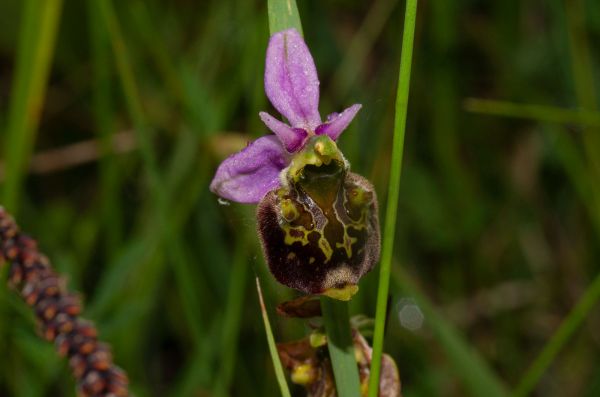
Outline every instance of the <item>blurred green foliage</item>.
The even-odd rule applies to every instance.
[[[263,93],[264,52],[269,35],[265,1],[130,0],[122,2],[102,0],[52,2],[4,0],[0,3],[0,106],[1,204],[8,198],[23,229],[35,236],[58,270],[68,276],[69,287],[82,292],[87,304],[85,315],[96,322],[104,339],[112,344],[117,363],[128,370],[136,396],[270,396],[278,393],[251,274],[260,275],[276,339],[282,342],[303,336],[308,328],[302,321],[277,318],[272,307],[294,293],[277,285],[265,269],[255,235],[252,206],[222,205],[207,187],[218,161],[266,131],[256,113],[270,107]],[[566,339],[551,338],[600,271],[600,132],[596,123],[600,75],[600,3],[593,0],[420,1],[418,16],[392,285],[385,350],[398,361],[405,396],[476,396],[493,385],[501,392],[532,381],[538,396],[597,396],[600,392],[600,317],[595,289],[587,290],[584,311],[568,318]],[[315,57],[322,85],[322,115],[356,102],[364,105],[356,120],[339,143],[355,170],[375,182],[384,209],[404,4],[396,0],[342,1],[299,0],[298,4],[306,39]],[[52,346],[37,337],[32,314],[9,288],[0,287],[0,396],[32,397],[76,394],[66,363],[55,355]],[[535,107],[530,117],[516,119],[512,108],[462,106],[472,96],[520,103],[575,110],[565,115],[543,117]],[[352,305],[352,312],[374,316],[377,270],[365,278]],[[399,317],[407,298],[415,300],[425,315],[423,326],[411,331]],[[18,101],[34,100],[45,96],[41,108],[32,105],[33,113],[15,110]],[[527,369],[545,347],[541,365],[540,381]],[[58,28],[54,47],[50,38],[53,17]],[[44,22],[25,27],[27,20]]]

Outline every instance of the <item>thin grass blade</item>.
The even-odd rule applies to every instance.
[[[261,312],[263,319],[268,344],[271,356],[281,393],[282,397],[291,397],[290,393],[279,356],[266,309],[259,280],[256,276],[256,286],[260,304]]]
[[[13,213],[17,213],[21,187],[33,147],[45,96],[47,82],[53,56],[56,37],[63,4],[63,0],[49,0],[41,2],[30,0],[25,3],[14,87],[13,87],[8,120],[7,137],[4,152],[6,175],[3,192],[3,205]]]
[[[552,106],[533,104],[521,104],[507,101],[491,100],[475,98],[468,98],[464,103],[464,107],[468,112],[499,116],[532,120],[542,122],[549,122],[563,124],[575,124],[600,127],[600,113],[584,109],[568,109]]]
[[[379,280],[376,311],[372,361],[371,366],[371,376],[369,382],[369,397],[376,397],[378,393],[387,305],[391,267],[395,234],[401,174],[407,111],[415,25],[416,25],[417,0],[407,0],[406,6],[398,86],[397,92],[392,155],[390,176],[382,246],[382,255]]]

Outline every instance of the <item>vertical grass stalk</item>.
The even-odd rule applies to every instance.
[[[12,91],[4,153],[7,171],[3,193],[3,202],[6,208],[16,214],[22,182],[24,178],[35,138],[43,105],[46,89],[62,7],[62,0],[49,0],[41,2],[30,0],[25,3],[19,42],[15,81]]]
[[[260,278],[256,277],[256,286],[258,294],[261,312],[263,319],[267,340],[271,356],[281,393],[282,397],[290,397],[291,395],[286,380],[283,368],[279,356],[270,324],[263,297],[259,279]]]
[[[396,223],[401,174],[407,111],[415,25],[416,23],[417,0],[407,0],[406,6],[402,47],[395,111],[395,117],[390,177],[384,228],[382,255],[377,300],[373,347],[373,355],[371,365],[371,374],[369,382],[369,397],[376,397],[378,393],[387,305]]]

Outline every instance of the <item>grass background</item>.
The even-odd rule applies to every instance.
[[[266,132],[256,113],[270,107],[263,92],[262,78],[268,31],[266,2],[116,1],[5,0],[0,3],[0,202],[14,212],[23,229],[35,236],[56,267],[86,299],[86,316],[94,320],[114,349],[117,363],[128,370],[136,396],[269,396],[278,394],[252,275],[260,276],[275,336],[279,342],[301,337],[308,331],[303,321],[278,319],[271,309],[294,293],[277,285],[266,271],[256,239],[252,206],[221,205],[207,187],[219,160]],[[597,396],[600,392],[600,313],[597,308],[600,217],[600,136],[597,97],[599,90],[600,4],[592,0],[420,1],[417,25],[388,324],[384,348],[399,364],[405,396],[452,396],[517,393],[550,396]],[[357,101],[364,109],[339,141],[354,170],[374,181],[385,209],[404,2],[393,0],[367,2],[299,0],[305,36],[317,63],[322,86],[321,113],[327,114]],[[72,396],[75,390],[65,362],[55,356],[53,347],[37,337],[32,315],[10,289],[0,288],[0,396]],[[377,271],[363,279],[351,312],[374,316]],[[400,317],[415,302],[425,317],[423,326],[413,331],[403,326]],[[511,103],[480,102],[478,97]]]

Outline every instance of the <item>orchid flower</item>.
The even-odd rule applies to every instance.
[[[271,103],[288,121],[289,125],[264,112],[260,113],[261,120],[276,134],[259,138],[242,150],[226,159],[218,168],[210,187],[213,192],[226,199],[243,203],[257,203],[258,232],[269,269],[278,281],[287,286],[311,294],[324,294],[337,299],[348,300],[357,291],[359,279],[375,265],[379,258],[380,240],[376,194],[372,185],[364,178],[350,171],[350,166],[335,142],[362,106],[356,103],[339,114],[333,113],[323,123],[318,110],[319,96],[319,82],[312,56],[297,30],[291,29],[272,35],[267,49],[265,73],[265,92]]]
[[[211,191],[226,199],[242,203],[257,203],[271,190],[280,185],[279,173],[289,165],[294,154],[303,149],[310,137],[317,135],[327,135],[335,142],[361,108],[360,104],[353,105],[341,112],[330,114],[323,123],[318,109],[319,101],[319,82],[314,61],[305,42],[294,28],[274,34],[271,38],[267,50],[264,81],[266,94],[272,104],[288,121],[289,125],[265,112],[260,112],[260,118],[275,135],[269,135],[257,139],[241,151],[227,158],[218,168],[210,187]]]

